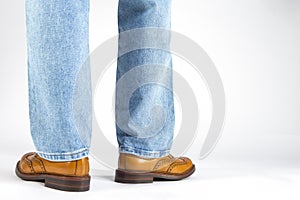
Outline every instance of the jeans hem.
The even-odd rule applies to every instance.
[[[78,160],[88,156],[89,152],[89,150],[85,148],[84,149],[80,149],[72,152],[64,153],[47,153],[38,151],[37,154],[41,157],[47,160],[51,161],[64,162]]]
[[[169,155],[170,151],[171,150],[156,151],[150,150],[152,151],[140,149],[128,147],[119,147],[119,152],[122,153],[126,153],[131,154],[142,157],[149,158],[158,158],[163,157]]]

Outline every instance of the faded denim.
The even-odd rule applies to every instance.
[[[54,161],[69,161],[78,159],[88,156],[92,132],[92,95],[90,69],[84,69],[79,80],[77,76],[81,68],[88,58],[89,54],[89,0],[26,0],[27,47],[30,125],[31,134],[38,154],[43,158]],[[174,128],[174,115],[173,92],[157,84],[148,84],[142,86],[133,93],[129,103],[129,111],[131,119],[127,124],[129,128],[125,131],[116,124],[117,138],[120,152],[129,153],[146,157],[161,157],[168,154],[172,144]],[[147,27],[155,27],[170,30],[171,0],[119,0],[118,15],[119,32],[128,31],[132,29]],[[139,49],[127,53],[118,57],[116,83],[127,72],[136,67],[146,66],[153,66],[152,70],[144,70],[136,76],[142,77],[155,74],[158,79],[165,79],[169,84],[169,88],[172,88],[172,72],[168,70],[164,73],[155,73],[155,69],[166,68],[172,69],[172,61],[171,54],[162,50],[152,49]],[[146,127],[150,122],[155,124],[155,117],[151,116],[151,110],[154,105],[163,108],[165,114],[164,125],[157,133],[148,135],[140,127]],[[122,94],[116,92],[116,102],[122,100]],[[121,111],[116,103],[116,117],[121,116]],[[153,40],[152,36],[144,35],[140,37],[147,40]],[[119,41],[119,48],[125,42],[120,36]],[[169,43],[170,38],[166,38]]]

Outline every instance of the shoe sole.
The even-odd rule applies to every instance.
[[[139,172],[133,171],[119,170],[119,169],[115,171],[115,182],[122,183],[151,183],[154,181],[175,181],[183,179],[188,177],[194,173],[195,171],[195,167],[193,164],[190,169],[183,173],[178,175],[179,174],[167,174],[163,173],[145,172]]]
[[[68,191],[79,192],[88,191],[90,186],[90,175],[77,177],[75,176],[65,176],[61,175],[45,174],[28,174],[22,173],[19,169],[19,161],[16,166],[15,172],[17,176],[23,180],[27,181],[31,181],[44,182],[46,187],[47,187],[64,191]]]

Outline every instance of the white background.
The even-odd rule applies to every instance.
[[[0,170],[0,192],[7,199],[16,199],[26,196],[31,198],[96,199],[106,198],[125,199],[141,198],[150,199],[181,199],[193,194],[205,199],[229,198],[234,199],[263,199],[267,198],[280,199],[295,199],[300,197],[299,189],[300,183],[300,104],[299,84],[300,68],[300,1],[292,0],[173,0],[172,25],[173,30],[182,33],[198,43],[208,54],[216,65],[224,84],[227,102],[226,122],[222,137],[213,153],[203,161],[198,160],[201,141],[196,140],[188,153],[196,163],[197,171],[194,176],[181,182],[159,183],[148,185],[121,185],[113,182],[113,170],[103,168],[92,159],[93,177],[91,192],[81,194],[65,193],[42,187],[40,183],[25,183],[16,178],[13,171],[15,163],[23,153],[34,150],[29,131],[27,85],[26,46],[24,2],[16,0],[0,1],[0,50],[1,54],[0,65],[0,114],[1,124],[0,155],[1,161]],[[109,38],[117,34],[117,0],[91,0],[91,12],[90,45],[92,50]],[[201,79],[190,78],[191,83],[196,92],[200,107],[201,125],[199,135],[204,134],[209,122],[209,100]],[[174,58],[174,68],[179,70],[190,67],[178,58]],[[104,127],[107,136],[113,143],[114,133],[113,126]],[[177,113],[177,128],[180,123],[180,106],[176,103]],[[99,115],[99,119],[112,114],[104,110]],[[113,86],[107,86],[104,92],[108,93]],[[102,100],[109,103],[112,97],[108,95],[109,99]],[[114,83],[112,78],[107,78],[107,82]],[[199,83],[199,88],[195,87],[195,83]],[[108,77],[115,76],[111,72]]]

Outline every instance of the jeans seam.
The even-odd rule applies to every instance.
[[[77,160],[82,158],[88,156],[88,149],[86,148],[82,148],[80,149],[72,152],[56,153],[48,153],[40,151],[37,151],[37,152],[42,158],[53,161],[66,161]]]
[[[73,152],[56,153],[49,153],[41,151],[39,151],[37,152],[45,155],[53,156],[62,155],[75,155],[83,152],[89,150],[86,148],[81,148],[81,149],[73,151]]]
[[[156,150],[147,150],[141,149],[130,147],[120,146],[119,148],[119,152],[122,153],[132,153],[139,156],[146,156],[161,157],[166,155],[170,153],[170,152],[169,148],[168,150],[154,151]]]
[[[73,86],[72,98],[71,105],[72,112],[71,113],[72,119],[72,123],[74,126],[76,131],[76,135],[77,135],[82,145],[85,149],[89,150],[89,149],[88,145],[84,143],[79,133],[78,129],[76,125],[76,123],[73,123],[76,121],[74,115],[74,97],[76,88],[74,87],[76,87],[76,83],[77,81],[78,75],[80,72],[82,65],[81,66],[76,74],[76,76]]]

